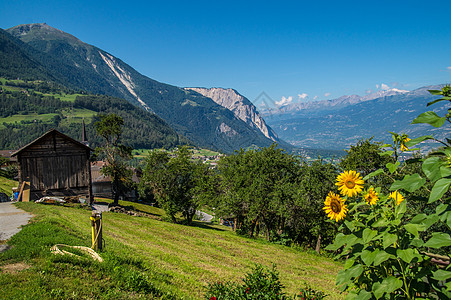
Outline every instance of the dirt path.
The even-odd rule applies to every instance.
[[[17,208],[10,202],[0,203],[0,241],[6,240],[12,237],[12,236],[20,231],[22,225],[26,225],[32,216],[32,215],[24,211]]]

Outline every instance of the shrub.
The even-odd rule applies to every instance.
[[[293,297],[288,296],[282,291],[283,287],[279,280],[279,275],[274,264],[271,269],[258,264],[251,271],[247,273],[243,279],[241,284],[233,282],[218,282],[209,284],[205,298],[209,300],[230,300],[253,299],[257,300],[264,299],[272,300],[295,299],[323,299],[326,295],[322,292],[318,292],[310,288],[302,289],[301,290],[300,294]]]

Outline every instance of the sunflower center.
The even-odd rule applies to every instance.
[[[337,213],[337,214],[341,212],[341,204],[339,202],[335,201],[334,201],[330,203],[331,210],[335,213]]]
[[[353,189],[355,186],[355,182],[351,180],[347,180],[345,183],[346,187],[349,189]]]

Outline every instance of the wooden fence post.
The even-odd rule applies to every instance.
[[[91,222],[92,240],[92,246],[91,248],[95,250],[102,250],[103,246],[102,241],[103,241],[102,236],[102,214],[93,212],[90,218]]]

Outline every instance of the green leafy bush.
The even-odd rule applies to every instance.
[[[292,297],[287,296],[283,291],[283,286],[279,280],[279,275],[274,264],[271,269],[258,264],[257,263],[251,271],[247,273],[243,279],[241,284],[234,282],[217,282],[209,284],[205,298],[211,300],[230,300],[253,299],[257,300],[264,299],[272,300],[295,299],[322,299],[326,296],[323,292],[319,291],[318,292],[308,287],[305,289],[301,289],[300,294]]]

